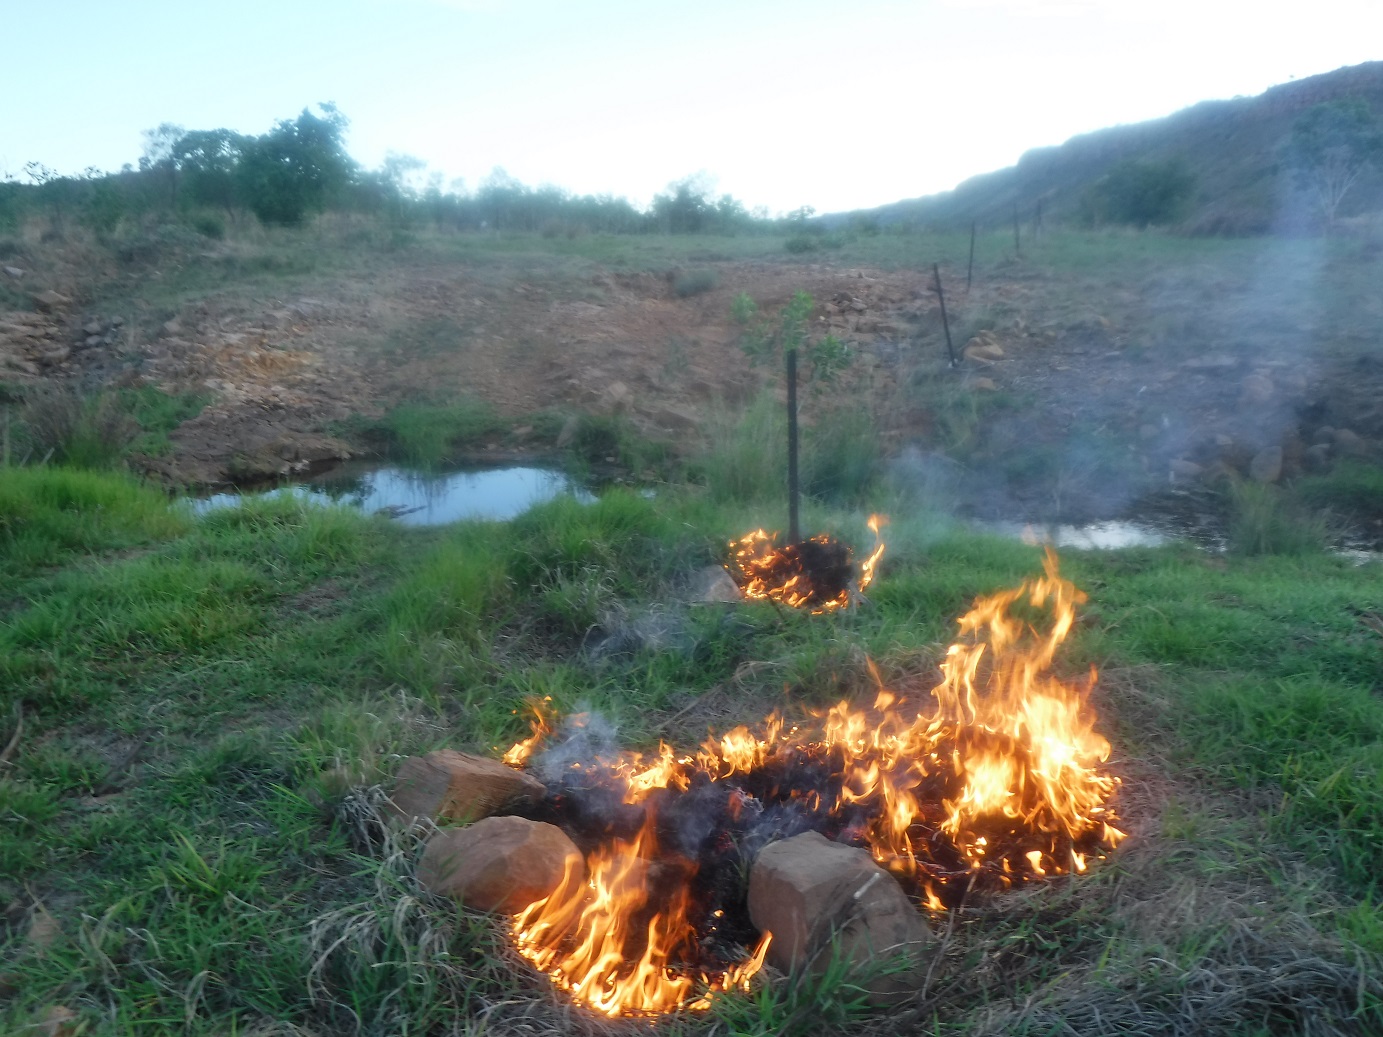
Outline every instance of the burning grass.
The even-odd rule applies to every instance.
[[[733,559],[727,570],[748,600],[766,600],[820,614],[851,605],[872,581],[885,547],[879,532],[888,519],[874,514],[867,524],[876,537],[875,547],[855,571],[852,552],[848,546],[824,534],[796,543],[778,546],[778,533],[769,534],[760,528],[730,543]]]
[[[807,725],[790,724],[775,713],[755,730],[742,725],[686,754],[663,743],[652,757],[629,751],[593,755],[585,750],[589,717],[570,717],[563,738],[553,740],[546,716],[538,715],[533,734],[504,754],[510,766],[531,765],[548,780],[549,794],[534,815],[568,830],[586,856],[586,875],[569,873],[558,891],[520,912],[514,923],[518,949],[576,1000],[608,1015],[660,1013],[679,1007],[706,1008],[712,990],[744,989],[761,964],[770,934],[758,934],[747,917],[745,878],[760,847],[811,829],[843,843],[865,847],[928,910],[959,907],[972,894],[1001,890],[1050,876],[1082,871],[1124,838],[1107,803],[1119,781],[1103,767],[1110,750],[1086,704],[1095,675],[1082,685],[1065,685],[1049,672],[1084,595],[1058,573],[1055,555],[1048,552],[1044,577],[978,601],[960,621],[962,641],[951,647],[930,710],[909,715],[899,697],[881,685],[871,708],[860,709],[843,700]]]

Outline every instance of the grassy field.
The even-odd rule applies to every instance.
[[[198,518],[124,476],[46,467],[0,471],[0,776],[1,1032],[20,1033],[66,1009],[83,1034],[527,1034],[609,1030],[558,1004],[538,978],[516,967],[496,924],[423,895],[412,881],[412,843],[384,836],[369,818],[400,757],[440,746],[490,753],[524,733],[523,704],[546,694],[558,710],[597,709],[633,748],[667,738],[684,745],[779,706],[798,710],[869,692],[868,657],[891,682],[930,674],[969,601],[1038,571],[1037,548],[977,536],[864,488],[870,504],[895,510],[885,565],[867,608],[834,617],[781,616],[768,606],[724,610],[675,604],[689,575],[720,560],[726,539],[773,516],[738,497],[711,455],[702,486],[669,487],[655,500],[615,490],[588,507],[559,499],[516,520],[415,532],[346,510],[263,502]],[[925,998],[882,1019],[863,1010],[847,976],[813,987],[786,983],[722,1000],[710,1014],[661,1024],[674,1033],[1218,1034],[1375,1033],[1383,1026],[1383,699],[1383,587],[1376,570],[1320,553],[1213,556],[1172,548],[1065,555],[1062,568],[1091,598],[1060,663],[1073,676],[1095,663],[1103,674],[1097,705],[1124,782],[1120,810],[1133,838],[1088,876],[1005,895],[935,923],[946,936]],[[587,630],[655,610],[676,619],[674,647],[597,661],[581,649]],[[807,524],[865,543],[860,514],[814,508]]]

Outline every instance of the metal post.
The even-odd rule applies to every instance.
[[[951,368],[957,366],[957,361],[954,351],[944,299],[942,284],[939,272],[939,264],[934,264],[935,289],[938,296],[950,363]]]
[[[786,350],[787,409],[788,413],[788,468],[789,524],[788,543],[800,543],[798,444],[797,383],[797,349]]]

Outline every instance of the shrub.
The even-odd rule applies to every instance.
[[[1195,182],[1194,176],[1180,160],[1157,162],[1131,160],[1119,164],[1088,190],[1082,201],[1082,214],[1087,224],[1120,223],[1145,228],[1151,225],[1171,223],[1181,215],[1192,194]]]
[[[210,212],[201,212],[193,215],[190,221],[193,228],[202,236],[216,240],[224,239],[226,231],[224,219],[218,214]]]
[[[784,243],[785,251],[795,254],[800,254],[814,252],[820,247],[817,238],[804,234],[797,234],[789,237]]]
[[[686,298],[713,290],[718,284],[718,274],[711,270],[701,269],[692,271],[681,272],[676,275],[673,285],[674,292],[680,298]]]
[[[1228,539],[1230,551],[1245,555],[1300,555],[1318,552],[1324,549],[1329,532],[1324,521],[1305,512],[1284,497],[1276,487],[1243,480],[1232,483],[1229,489],[1229,512]]]
[[[89,396],[64,388],[45,388],[28,393],[20,415],[31,456],[41,459],[49,458],[63,464],[87,468],[105,468],[115,465],[141,434],[140,426],[117,393],[103,392]]]

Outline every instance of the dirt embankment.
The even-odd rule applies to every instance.
[[[816,327],[850,344],[858,362],[833,402],[852,397],[871,410],[890,454],[908,449],[960,461],[974,477],[963,492],[977,510],[1114,512],[1147,488],[1208,480],[1230,470],[1268,482],[1328,468],[1343,456],[1375,457],[1383,437],[1383,352],[1367,319],[1325,321],[1310,304],[1277,298],[1261,307],[1253,279],[1170,270],[1148,283],[1101,284],[1021,263],[1000,264],[967,294],[958,271],[946,271],[958,369],[948,366],[939,310],[927,273],[819,263],[726,260],[712,264],[715,286],[695,294],[680,293],[679,273],[628,273],[598,267],[412,261],[358,275],[347,273],[283,295],[233,282],[201,293],[166,320],[127,318],[22,275],[11,279],[34,299],[34,310],[0,313],[0,381],[155,384],[169,391],[207,393],[211,404],[175,432],[170,456],[146,459],[147,468],[175,482],[205,484],[283,474],[350,454],[352,446],[329,434],[332,424],[355,414],[377,415],[403,400],[478,398],[511,418],[542,410],[625,415],[644,432],[686,446],[699,440],[722,402],[743,401],[764,383],[741,352],[730,301],[744,290],[770,311],[804,290],[817,300]]]

